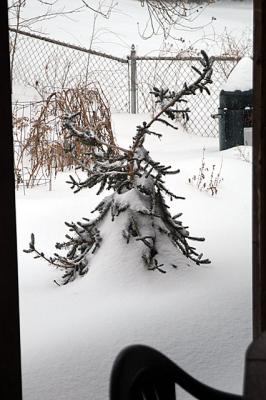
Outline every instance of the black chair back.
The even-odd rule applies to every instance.
[[[188,374],[169,359],[158,351],[146,346],[140,345],[134,345],[126,348],[119,354],[113,366],[110,385],[110,400],[176,400],[175,385],[178,385],[195,398],[201,400],[239,400],[244,398],[242,396],[226,393],[212,388],[198,381]]]

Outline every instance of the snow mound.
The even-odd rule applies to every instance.
[[[252,308],[251,275],[251,182],[252,164],[244,161],[237,148],[219,152],[217,139],[194,136],[163,126],[160,131],[164,134],[160,142],[148,137],[151,157],[180,168],[180,174],[168,176],[166,184],[171,190],[186,197],[185,201],[174,201],[169,203],[171,214],[183,213],[184,221],[195,234],[202,233],[207,241],[200,243],[200,249],[211,259],[212,264],[204,266],[187,265],[187,259],[162,241],[160,245],[166,253],[163,258],[178,266],[165,266],[167,273],[148,271],[142,263],[134,260],[140,259],[142,246],[139,241],[131,242],[131,252],[121,233],[121,228],[126,223],[122,212],[115,221],[101,226],[103,241],[100,252],[96,252],[88,274],[65,286],[57,287],[52,281],[61,279],[62,271],[50,268],[40,260],[35,260],[21,250],[26,247],[30,232],[36,233],[37,244],[49,255],[54,251],[53,244],[65,234],[64,220],[79,220],[98,204],[99,200],[94,189],[73,194],[64,183],[68,178],[68,172],[59,175],[51,192],[41,187],[22,193],[17,193],[17,216],[22,358],[23,390],[23,400],[107,400],[110,373],[115,358],[120,350],[129,344],[140,343],[154,347],[165,354],[196,378],[207,384],[225,391],[240,393],[242,389],[245,351],[251,340],[251,312]],[[203,146],[206,150],[206,166],[219,165],[224,158],[221,174],[224,179],[216,197],[207,194],[188,184],[188,177],[197,172],[201,164]],[[125,146],[131,138],[131,132],[147,115],[112,115],[118,142]],[[178,398],[185,400],[191,399],[183,393],[178,394]],[[133,203],[132,192],[123,200]],[[251,150],[245,146],[241,152]]]
[[[235,90],[246,91],[252,89],[253,85],[253,62],[251,58],[247,57],[243,57],[235,67],[229,76],[227,82],[223,85],[222,89],[226,91],[237,91]]]

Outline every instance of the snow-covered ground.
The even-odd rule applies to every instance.
[[[21,251],[28,247],[31,231],[36,234],[36,246],[48,254],[53,254],[55,242],[63,241],[67,229],[63,221],[76,221],[88,216],[102,197],[96,196],[96,190],[82,191],[74,196],[66,182],[69,173],[61,173],[53,184],[51,193],[46,186],[17,193],[17,216],[23,386],[24,400],[107,400],[109,379],[112,364],[119,351],[126,345],[140,343],[155,347],[163,352],[195,377],[212,386],[227,391],[241,393],[245,351],[251,340],[251,183],[251,148],[247,146],[219,152],[218,139],[193,136],[181,130],[176,131],[159,124],[157,131],[163,133],[162,141],[147,137],[146,145],[154,159],[181,169],[180,174],[167,177],[167,187],[175,193],[187,198],[169,203],[173,215],[183,211],[182,222],[188,226],[192,235],[205,237],[206,241],[196,246],[213,262],[206,266],[189,266],[177,255],[178,269],[169,269],[166,274],[147,270],[128,255],[128,249],[114,225],[105,234],[105,243],[100,256],[96,254],[88,274],[68,285],[59,287],[52,282],[60,278],[61,272]],[[119,56],[128,56],[132,42],[136,44],[138,54],[154,54],[162,47],[162,36],[144,40],[138,35],[138,26],[145,27],[146,14],[137,1],[122,0],[109,20],[98,17],[97,22],[97,36],[92,47]],[[226,30],[237,39],[245,38],[245,33],[252,29],[252,1],[220,1],[207,8],[195,22],[194,26],[205,26],[204,30],[179,31],[186,40],[185,46],[197,42],[197,47],[207,50],[210,54],[219,53],[221,48],[220,35]],[[35,28],[57,39],[88,47],[92,25],[92,16],[86,12],[45,22]],[[197,189],[188,179],[198,175],[204,149],[205,161],[211,171],[213,164],[217,172],[222,164],[221,174],[222,180],[215,196]],[[150,118],[146,115],[114,114],[112,123],[120,146],[127,146],[139,123]],[[22,101],[38,99],[34,89],[16,85],[13,98]],[[22,9],[26,16],[36,15],[36,1]],[[171,49],[175,51],[181,42],[175,41]],[[74,4],[68,0],[61,0],[67,6]],[[180,400],[191,398],[182,393]]]
[[[168,178],[167,183],[169,188],[187,199],[170,202],[172,213],[183,212],[182,222],[189,227],[192,234],[206,237],[206,241],[197,246],[213,262],[207,266],[188,266],[177,256],[178,269],[171,269],[165,274],[153,271],[147,271],[133,259],[129,259],[127,247],[114,225],[109,232],[105,232],[106,244],[100,257],[96,256],[88,274],[64,287],[57,287],[52,280],[60,278],[62,273],[22,252],[27,246],[31,232],[35,233],[38,247],[51,254],[57,241],[63,240],[66,230],[63,221],[75,221],[88,216],[99,200],[94,191],[83,191],[74,195],[64,182],[68,173],[59,175],[52,192],[39,188],[27,191],[26,196],[19,192],[17,196],[17,213],[23,384],[24,400],[73,400],[80,399],[107,400],[109,376],[114,358],[124,346],[135,343],[142,343],[159,349],[197,378],[217,388],[240,393],[242,389],[243,369],[245,350],[251,339],[251,163],[244,161],[241,152],[251,152],[251,148],[235,149],[219,152],[217,139],[195,137],[184,132],[158,125],[158,131],[164,134],[161,142],[148,137],[146,147],[151,150],[152,158],[180,168],[180,174]],[[216,165],[217,172],[223,159],[221,175],[223,179],[215,196],[202,192],[188,183],[188,179],[198,172],[204,147],[207,166]],[[124,146],[128,144],[137,124],[150,117],[142,115],[117,114],[113,116],[113,123],[118,142]],[[184,393],[182,399],[188,399]]]

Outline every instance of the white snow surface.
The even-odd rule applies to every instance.
[[[173,215],[183,211],[181,219],[192,235],[205,237],[206,241],[195,246],[213,262],[205,266],[193,266],[177,253],[176,258],[178,269],[167,269],[166,275],[156,271],[147,271],[141,262],[136,262],[139,244],[129,247],[122,237],[118,222],[105,223],[104,239],[101,249],[95,255],[90,270],[86,275],[63,287],[56,286],[52,280],[60,278],[62,273],[22,252],[28,245],[31,231],[36,234],[36,246],[48,254],[52,254],[56,241],[63,241],[67,228],[63,222],[80,220],[84,217],[90,217],[90,212],[105,195],[96,196],[96,190],[85,190],[74,195],[65,183],[68,173],[62,173],[55,182],[52,191],[41,187],[17,193],[17,215],[23,390],[23,400],[107,400],[109,380],[112,364],[119,351],[128,345],[138,343],[149,345],[163,352],[195,377],[212,386],[227,391],[242,393],[245,351],[251,339],[251,163],[244,160],[239,149],[230,149],[219,153],[217,139],[198,137],[160,125],[156,125],[157,132],[163,133],[163,140],[147,137],[146,147],[154,159],[181,170],[180,174],[167,177],[166,187],[187,199],[169,202]],[[188,183],[188,179],[198,172],[204,147],[206,164],[219,168],[222,158],[223,162],[221,174],[223,178],[216,196],[200,191]],[[119,114],[113,116],[113,124],[118,142],[122,146],[128,145],[137,125],[150,117],[146,115]],[[179,395],[182,400],[191,398],[183,392]]]
[[[151,35],[152,31],[147,23],[149,16],[147,9],[140,6],[140,0],[116,0],[116,5],[109,19],[99,15],[94,23],[94,13],[85,8],[77,13],[63,16],[58,15],[55,19],[41,20],[35,24],[33,28],[42,34],[61,41],[88,48],[91,44],[92,49],[118,56],[125,57],[129,55],[132,43],[134,44],[138,55],[176,54],[178,52],[186,52],[190,46],[199,50],[203,49],[211,55],[223,53],[222,42],[227,34],[233,37],[237,45],[241,46],[241,41],[245,42],[245,37],[252,36],[252,28],[253,20],[252,13],[253,3],[249,0],[240,1],[220,0],[208,6],[198,7],[198,12],[194,12],[188,21],[182,19],[171,33],[172,37],[164,41],[163,35],[160,30],[158,35]],[[46,1],[42,4],[35,0],[31,0],[22,10],[22,14],[26,19],[45,14],[47,7]],[[66,11],[83,6],[82,0],[60,0],[51,9],[55,12]],[[97,8],[98,0],[90,0],[89,5],[93,8]],[[103,10],[106,11],[111,1],[105,0]],[[155,31],[159,27],[155,25]],[[10,22],[15,24],[15,20]]]
[[[38,93],[35,89],[35,88],[21,84],[16,82],[15,84],[12,84],[12,100],[13,104],[16,104],[16,102],[27,104],[29,102],[37,102],[42,100],[41,96]]]
[[[108,192],[96,197],[96,189],[82,191],[74,196],[66,182],[69,173],[61,173],[53,184],[53,192],[41,187],[17,193],[17,216],[23,391],[23,400],[107,400],[109,380],[112,364],[119,351],[129,344],[140,343],[152,346],[164,353],[195,377],[216,388],[237,393],[242,393],[245,351],[251,340],[251,164],[251,148],[247,146],[218,152],[218,139],[197,137],[159,125],[155,129],[164,134],[162,140],[147,137],[146,146],[154,159],[181,170],[180,174],[167,177],[166,187],[187,199],[169,202],[173,215],[183,211],[182,221],[193,236],[205,236],[206,242],[194,244],[213,262],[208,266],[193,266],[177,252],[175,262],[179,269],[168,269],[166,274],[146,270],[139,261],[139,242],[129,248],[122,237],[120,229],[122,219],[104,226],[102,248],[95,255],[89,273],[64,287],[57,287],[52,280],[60,280],[62,273],[22,252],[28,245],[31,231],[36,234],[36,246],[51,256],[55,250],[54,243],[63,241],[68,230],[64,223],[91,217],[90,212]],[[162,35],[144,41],[138,33],[138,25],[143,30],[148,16],[138,2],[131,0],[118,0],[118,6],[109,20],[98,17],[96,27],[97,34],[92,43],[93,49],[124,57],[128,55],[133,42],[136,46],[138,55],[153,55],[165,49],[174,54],[182,48],[181,41],[170,39],[162,46]],[[226,30],[240,41],[244,32],[252,28],[252,2],[219,1],[204,10],[194,22],[192,28],[175,32],[175,36],[185,37],[184,50],[190,45],[206,50],[211,55],[221,53],[221,36]],[[59,40],[89,47],[93,23],[93,13],[82,12],[65,18],[60,17],[35,26],[37,30]],[[199,172],[203,148],[205,148],[205,159],[210,168],[215,164],[217,171],[223,159],[222,180],[215,197],[188,184],[188,179]],[[150,118],[146,115],[115,114],[113,118],[113,125],[120,146],[128,146],[137,125]],[[26,101],[39,99],[35,91],[16,85],[13,92],[13,99]],[[24,16],[33,16],[40,11],[40,3],[32,1],[23,10]],[[60,7],[73,8],[73,1],[60,0]],[[180,390],[180,400],[192,398]],[[96,4],[96,0],[90,0],[90,6]],[[248,82],[246,75],[242,87]],[[174,257],[172,252],[165,257]],[[82,3],[77,0],[77,7]]]
[[[236,91],[234,90],[246,91],[252,89],[253,85],[253,62],[251,58],[249,57],[243,57],[238,63],[233,70],[229,76],[227,82],[223,85],[222,89],[226,91]]]

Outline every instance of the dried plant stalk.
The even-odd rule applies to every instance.
[[[113,146],[113,151],[116,151],[116,146],[111,124],[111,116],[108,104],[101,90],[92,86],[86,87],[79,87],[71,89],[67,89],[52,93],[30,117],[18,116],[17,112],[13,114],[14,136],[17,145],[15,150],[15,173],[17,186],[22,184],[30,188],[44,180],[49,181],[53,173],[56,175],[59,171],[63,171],[67,168],[71,168],[79,162],[84,162],[85,155],[88,151],[88,147],[76,140],[70,143],[66,139],[66,132],[63,127],[62,118],[65,113],[79,113],[77,120],[77,127],[88,130],[91,130],[97,134],[98,139]],[[66,141],[68,146],[75,145],[75,156],[72,151],[66,152]],[[90,162],[86,156],[86,163]]]

